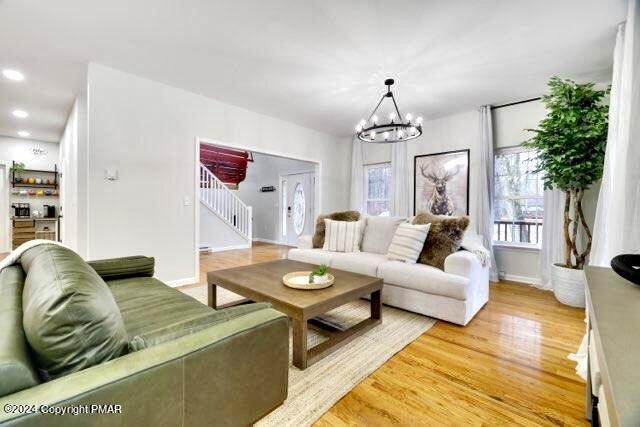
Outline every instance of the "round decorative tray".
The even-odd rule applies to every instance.
[[[332,274],[327,273],[325,279],[321,280],[320,276],[316,276],[316,283],[309,283],[309,276],[312,271],[300,271],[298,272],[292,272],[283,276],[283,282],[285,286],[296,289],[307,290],[314,290],[323,289],[332,286],[335,279]]]

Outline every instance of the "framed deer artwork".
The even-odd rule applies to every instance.
[[[427,212],[437,215],[446,215],[451,216],[468,215],[469,209],[469,164],[470,150],[461,150],[414,156],[414,214],[421,212]]]

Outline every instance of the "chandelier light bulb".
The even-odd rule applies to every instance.
[[[423,118],[421,117],[417,117],[416,121],[418,124],[422,124],[423,122]]]
[[[2,73],[4,77],[10,80],[17,81],[23,81],[24,79],[24,75],[19,71],[12,69],[3,69]]]
[[[411,121],[413,117],[411,113],[407,113],[405,117],[408,122],[410,122]]]
[[[396,113],[393,113],[393,112],[389,114],[389,118],[392,122],[396,117]]]
[[[376,132],[375,131],[371,131],[370,134],[371,139],[374,140],[375,140],[376,136]]]
[[[415,135],[417,130],[415,127],[410,127],[410,130],[409,128],[411,135]]]
[[[359,124],[362,128],[366,126],[366,120],[362,119],[359,123]]]
[[[402,138],[404,135],[404,131],[400,130],[397,131],[398,138]]]
[[[355,129],[357,130],[355,131],[359,133],[362,129],[362,126],[359,124],[358,124]]]
[[[378,120],[378,119],[377,115],[373,115],[371,118],[371,122],[375,124],[377,124]]]
[[[384,132],[383,135],[383,136],[386,141],[389,137],[389,132]]]

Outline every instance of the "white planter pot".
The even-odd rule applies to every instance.
[[[586,280],[583,269],[574,269],[568,268],[555,264],[551,266],[551,280],[553,287],[554,294],[558,301],[564,304],[575,307],[585,307],[585,288]]]

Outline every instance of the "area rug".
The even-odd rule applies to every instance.
[[[288,398],[282,405],[257,423],[256,426],[309,426],[317,420],[339,400],[386,361],[433,326],[437,322],[431,318],[390,307],[383,306],[383,323],[350,342],[333,353],[302,371],[290,365]],[[369,316],[369,301],[358,300],[326,313],[324,320],[347,327]],[[207,291],[206,286],[182,288],[182,291],[206,304]],[[239,299],[239,296],[223,289],[218,288],[218,303],[223,304]],[[310,329],[308,336],[310,347],[323,342],[324,337]]]

